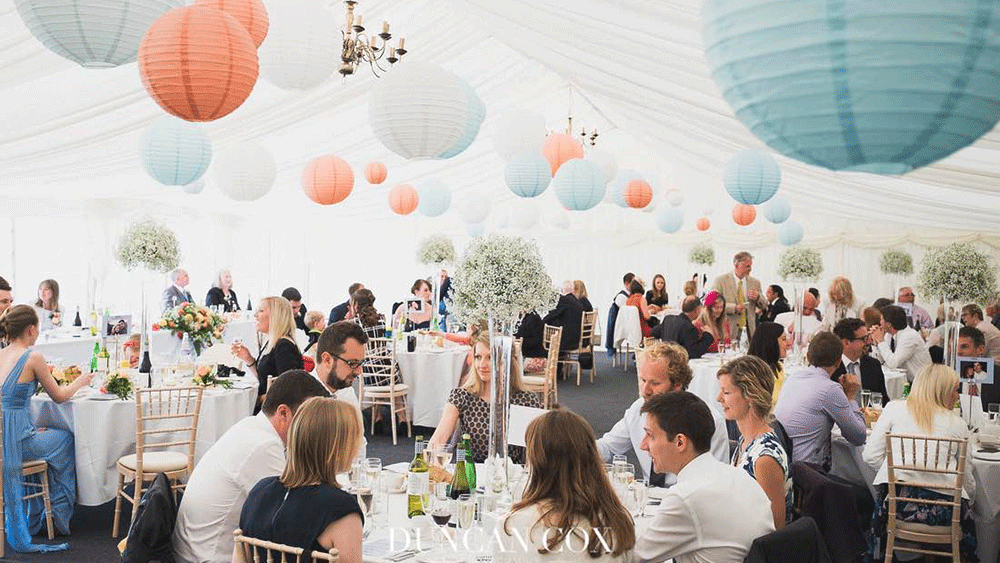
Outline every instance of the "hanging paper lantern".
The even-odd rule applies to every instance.
[[[468,223],[481,223],[486,219],[490,211],[490,201],[484,194],[472,192],[463,196],[459,204],[459,213],[463,220]]]
[[[143,167],[150,176],[162,184],[171,185],[188,185],[201,177],[207,169],[211,161],[212,153],[211,143],[207,135],[198,124],[192,123],[170,116],[160,116],[145,132],[142,137],[141,156]]]
[[[388,195],[388,199],[390,207],[394,212],[400,215],[407,215],[411,213],[418,207],[419,199],[417,190],[411,186],[406,184],[402,184],[392,187]]]
[[[82,2],[78,0],[15,0],[16,8],[27,29],[49,50],[86,68],[109,68],[136,61],[139,47],[145,33],[155,21],[170,10],[184,5],[186,0],[110,0]]]
[[[669,234],[677,232],[683,225],[683,210],[680,208],[667,206],[656,214],[656,222],[658,227],[662,231]]]
[[[710,220],[706,217],[702,217],[698,219],[696,224],[698,231],[708,231],[711,225]]]
[[[313,201],[322,205],[330,205],[339,203],[349,196],[354,186],[354,174],[348,163],[339,157],[331,155],[316,158],[307,163],[302,173],[302,188],[306,195]]]
[[[647,206],[652,199],[652,187],[643,179],[637,178],[628,182],[625,187],[624,194],[624,198],[628,206],[632,208],[643,208]]]
[[[605,150],[593,148],[587,152],[585,159],[594,163],[599,169],[606,184],[612,181],[616,176],[618,169],[617,162],[613,154]]]
[[[733,199],[740,203],[751,205],[758,205],[767,201],[773,197],[777,191],[780,184],[781,176],[780,168],[777,162],[766,152],[753,150],[747,150],[739,152],[726,163],[724,170],[724,185],[726,190]]]
[[[434,177],[422,183],[419,192],[419,212],[423,215],[429,217],[436,217],[445,213],[449,208],[451,204],[451,191],[444,183]]]
[[[764,217],[770,222],[776,224],[781,224],[789,219],[791,212],[791,208],[787,200],[781,197],[775,197],[762,206]]]
[[[250,94],[257,79],[258,67],[256,48],[250,36],[239,22],[222,11],[199,5],[194,5],[172,10],[155,22],[146,34],[139,50],[139,66],[142,82],[150,96],[167,112],[190,121],[211,121],[229,114],[241,105]]]
[[[743,204],[738,204],[733,207],[732,214],[733,221],[737,224],[743,226],[747,226],[753,223],[756,217],[756,211],[755,206]]]
[[[371,184],[380,184],[385,181],[387,174],[387,169],[385,165],[379,162],[370,162],[365,169],[366,180]]]
[[[275,182],[277,171],[275,160],[269,151],[254,143],[237,143],[220,152],[214,160],[214,169],[215,177],[221,191],[230,198],[237,201],[254,201],[267,194]]]
[[[214,8],[225,12],[238,21],[250,35],[256,47],[260,47],[268,33],[269,23],[269,18],[267,10],[261,0],[196,0],[195,4]]]
[[[996,2],[917,0],[847,0],[832,3],[825,0],[711,0],[703,3],[704,41],[711,74],[736,116],[765,143],[786,156],[830,169],[900,174],[940,159],[968,145],[995,126],[1000,118],[1000,13]]]
[[[395,68],[377,81],[369,98],[369,121],[375,135],[386,148],[407,159],[418,160],[450,158],[464,151],[475,139],[485,115],[485,107],[477,94],[465,80],[439,67],[416,61],[410,61]]]
[[[709,202],[704,205],[702,213],[705,217],[710,217],[714,214],[715,210],[715,202]]]
[[[203,177],[189,184],[182,186],[182,189],[185,193],[192,194],[192,195],[201,193],[204,189],[206,184],[205,180]]]
[[[547,188],[552,178],[552,172],[548,161],[540,152],[528,151],[514,156],[507,164],[505,168],[505,178],[508,188],[516,195],[523,198],[533,198],[543,193]]]
[[[786,221],[778,228],[778,239],[780,243],[786,246],[792,246],[799,243],[803,239],[804,233],[803,228],[797,221]]]
[[[650,203],[641,210],[644,213],[651,213],[655,211],[658,207],[663,198],[657,198],[654,196]]]
[[[258,51],[262,78],[279,88],[286,90],[307,90],[318,86],[328,80],[339,65],[342,46],[342,37],[329,31],[338,27],[338,21],[333,12],[317,4],[297,1],[271,2],[269,9],[269,29],[267,38]]]
[[[593,163],[580,159],[574,159],[566,162],[560,167],[553,180],[553,185],[558,199],[568,210],[582,211],[592,208],[601,202],[606,190],[600,172]]]
[[[582,145],[572,136],[568,134],[555,133],[548,136],[543,146],[543,154],[548,161],[551,167],[552,175],[555,176],[561,165],[571,159],[582,159],[584,154]]]
[[[567,212],[562,209],[553,209],[545,215],[547,221],[552,227],[565,230],[569,228],[570,224],[570,218]]]
[[[528,231],[536,227],[540,219],[540,211],[537,205],[525,202],[521,205],[516,206],[512,209],[511,216],[512,227],[524,231]]]
[[[668,204],[674,207],[678,207],[684,204],[684,195],[681,191],[676,189],[672,189],[667,195]]]
[[[494,149],[505,159],[510,159],[521,153],[530,152],[541,154],[541,149],[547,134],[545,119],[540,114],[525,110],[516,109],[502,112],[498,117],[493,139]]]
[[[625,198],[625,190],[627,185],[632,181],[638,179],[643,180],[642,176],[636,171],[629,169],[619,170],[617,175],[614,179],[609,188],[606,200],[613,203],[623,208],[630,207]]]
[[[483,223],[468,223],[465,225],[465,229],[467,236],[472,237],[479,237],[483,235],[485,231],[485,227]]]

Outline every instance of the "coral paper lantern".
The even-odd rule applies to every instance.
[[[303,170],[301,179],[303,191],[313,201],[322,205],[330,205],[339,203],[348,197],[353,189],[354,183],[354,174],[348,163],[339,157],[332,155],[327,155],[311,160]]]
[[[162,184],[178,186],[188,185],[200,178],[208,168],[212,157],[211,143],[207,135],[198,124],[192,123],[170,116],[161,116],[143,133],[141,155],[143,166],[148,174]]]
[[[777,162],[766,152],[753,150],[744,150],[732,157],[724,167],[724,185],[726,190],[733,199],[740,203],[750,205],[758,205],[767,201],[773,197],[780,186],[781,176],[780,168]]]
[[[753,223],[756,217],[756,211],[755,206],[743,204],[738,204],[733,207],[732,214],[733,221],[738,225],[743,226],[747,226]]]
[[[708,231],[711,225],[710,220],[706,217],[702,217],[697,220],[696,226],[699,231]]]
[[[781,224],[789,219],[791,212],[791,208],[789,203],[783,197],[775,197],[762,206],[764,217],[770,222],[776,224]]]
[[[379,162],[372,162],[366,165],[365,172],[366,180],[371,184],[380,184],[385,181],[387,174],[387,169],[385,165]]]
[[[139,46],[148,28],[162,15],[185,4],[185,0],[110,0],[82,2],[78,0],[15,0],[16,8],[29,31],[47,48],[59,55],[87,68],[109,68],[136,61]]]
[[[632,180],[626,184],[624,192],[624,199],[629,207],[640,209],[646,207],[652,201],[652,188],[644,179],[638,178]]]
[[[560,167],[553,180],[553,185],[557,198],[568,210],[581,211],[591,209],[600,203],[604,196],[606,189],[601,172],[593,163],[580,159],[574,159],[566,162]]]
[[[237,201],[254,201],[267,194],[275,182],[277,171],[276,161],[269,151],[253,143],[237,143],[223,151],[215,158],[213,167],[217,183],[221,191],[230,198]]]
[[[231,16],[219,10],[199,5],[195,5],[171,10],[154,23],[145,36],[139,50],[139,68],[142,82],[150,96],[167,112],[190,121],[211,121],[228,115],[242,104],[252,91],[258,77],[258,63],[256,47],[247,31]]]
[[[419,202],[418,209],[421,214],[428,217],[436,217],[442,215],[450,208],[452,196],[451,191],[443,182],[436,178],[431,178],[421,184],[419,192]]]
[[[670,234],[679,231],[683,224],[683,209],[669,206],[661,209],[656,216],[656,222],[661,231]]]
[[[629,183],[636,179],[642,179],[642,176],[636,171],[629,169],[618,170],[618,173],[609,186],[606,200],[616,204],[620,207],[630,207],[625,198],[625,190]]]
[[[561,133],[548,135],[548,137],[543,145],[543,153],[550,165],[554,177],[561,165],[567,161],[573,159],[582,159],[584,154],[582,145],[572,135]]]
[[[701,4],[706,56],[713,79],[737,117],[765,143],[786,156],[830,169],[898,174],[924,166],[968,145],[997,125],[1000,114],[1000,4],[989,0],[838,0],[709,0]]]
[[[785,246],[792,246],[799,243],[803,239],[804,235],[803,227],[797,221],[786,221],[778,228],[778,239],[781,244]]]
[[[505,178],[508,188],[516,195],[523,198],[533,198],[542,194],[548,187],[552,178],[552,174],[549,163],[540,151],[530,151],[521,153],[513,157],[507,164],[505,168]]]
[[[196,0],[195,4],[214,8],[226,12],[239,22],[250,35],[256,47],[260,47],[268,33],[269,25],[269,16],[266,8],[260,0]]]
[[[403,184],[392,187],[389,193],[388,197],[390,208],[396,213],[400,215],[407,215],[413,212],[418,207],[419,201],[419,196],[417,190],[411,186],[406,184]]]

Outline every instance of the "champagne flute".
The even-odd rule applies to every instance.
[[[635,478],[631,486],[635,501],[635,516],[640,517],[645,516],[645,509],[648,498],[648,492],[647,483],[644,478]]]
[[[356,495],[366,521],[371,518],[374,500],[374,490],[372,486],[366,485],[361,485],[356,488]]]
[[[866,390],[862,389],[861,394],[861,406],[866,409],[871,406],[871,396],[872,394],[870,390]]]
[[[371,486],[374,487],[378,484],[381,476],[382,468],[382,460],[379,458],[366,458],[364,462],[363,468],[366,479]]]
[[[459,496],[457,513],[458,515],[458,524],[460,529],[465,530],[471,529],[474,524],[476,508],[476,502],[470,494],[463,494]]]

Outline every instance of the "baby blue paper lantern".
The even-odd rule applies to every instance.
[[[791,211],[791,207],[787,200],[782,197],[775,197],[762,206],[763,216],[770,222],[776,224],[784,223],[790,217]]]
[[[683,209],[678,207],[666,206],[659,211],[656,216],[656,222],[658,227],[664,232],[669,234],[679,231],[683,225],[684,220]]]
[[[505,178],[508,188],[516,195],[523,198],[533,198],[538,196],[546,190],[552,178],[551,166],[540,150],[521,153],[511,158],[505,168]]]
[[[477,136],[486,113],[486,108],[480,97],[467,82],[462,81],[461,85],[466,99],[466,110],[462,132],[458,140],[437,157],[441,159],[449,158],[461,153],[468,148]]]
[[[212,158],[212,149],[210,140],[200,125],[171,116],[161,116],[144,132],[141,143],[141,159],[146,172],[161,184],[182,186],[190,184],[201,177],[208,168]]]
[[[1000,116],[1000,3],[993,0],[852,0],[704,0],[702,11],[706,57],[714,80],[737,117],[767,145],[787,156],[829,169],[901,174],[939,160],[966,146],[993,128]]]
[[[767,201],[773,197],[777,191],[781,180],[780,168],[777,162],[766,152],[754,150],[745,150],[738,153],[727,162],[724,169],[724,185],[726,190],[733,199],[740,203],[750,205],[758,205]]]
[[[796,221],[786,221],[778,228],[778,239],[781,244],[787,246],[792,246],[799,243],[803,238],[804,234],[803,227]]]
[[[609,190],[609,197],[610,201],[623,208],[630,208],[625,198],[625,189],[629,182],[634,179],[644,179],[636,170],[626,169],[618,172],[611,184]]]
[[[581,159],[572,159],[563,163],[559,168],[553,180],[553,184],[557,198],[563,206],[570,210],[577,211],[589,210],[599,204],[604,197],[606,189],[600,169],[594,163]]]
[[[419,191],[419,198],[418,211],[423,215],[429,217],[436,217],[445,213],[449,208],[451,204],[451,191],[445,184],[436,178],[432,178],[421,184]]]

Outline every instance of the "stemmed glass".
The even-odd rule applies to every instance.
[[[441,536],[438,542],[439,547],[443,545],[445,541],[444,537],[447,532],[446,527],[452,516],[452,510],[451,501],[448,494],[449,490],[449,484],[445,483],[436,483],[434,486],[434,508],[430,513],[433,520],[441,529]]]
[[[871,405],[871,395],[872,395],[871,391],[862,389],[861,394],[861,407],[865,409],[869,408]]]
[[[635,478],[631,486],[635,502],[635,509],[634,516],[641,517],[645,516],[645,509],[648,497],[647,481],[643,478]]]
[[[458,525],[461,530],[468,530],[472,528],[475,522],[476,500],[469,494],[461,494],[457,501],[457,507]]]

